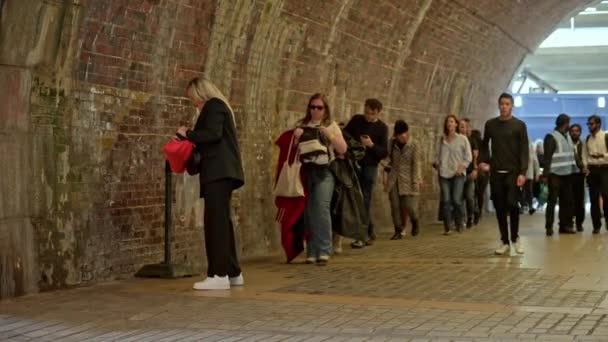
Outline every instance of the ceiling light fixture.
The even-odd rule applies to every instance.
[[[606,101],[605,97],[601,96],[603,97],[598,97],[597,104],[598,108],[605,108],[606,106]]]

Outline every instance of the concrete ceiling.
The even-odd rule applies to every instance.
[[[601,42],[591,46],[585,43],[575,41],[569,46],[561,47],[557,44],[547,44],[552,47],[543,47],[543,45],[525,59],[521,67],[521,71],[530,72],[551,87],[561,92],[566,91],[593,91],[608,90],[608,38],[592,41],[606,41],[607,43]],[[593,30],[597,31],[606,30],[604,36],[608,36],[608,1],[602,1],[590,7],[595,8],[595,12],[584,12],[575,16],[573,21],[574,31],[569,33]],[[572,22],[569,17],[557,27],[569,32]]]

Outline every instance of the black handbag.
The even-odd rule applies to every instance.
[[[201,163],[201,154],[197,147],[195,145],[189,158],[186,163],[186,170],[189,175],[196,175],[200,173]]]
[[[196,145],[194,145],[192,152],[186,163],[186,170],[189,175],[195,175],[200,173],[201,161],[201,154]],[[176,136],[181,140],[186,140],[188,139],[184,136],[176,132]]]

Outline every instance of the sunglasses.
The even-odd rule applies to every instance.
[[[309,108],[311,110],[319,110],[319,111],[324,109],[324,106],[320,106],[310,105]]]

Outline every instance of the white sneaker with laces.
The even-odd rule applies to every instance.
[[[502,244],[499,248],[495,250],[495,254],[499,255],[503,255],[509,252],[510,248],[510,245],[508,244]]]
[[[520,238],[518,238],[515,244],[515,249],[518,255],[519,254],[524,254],[524,248]]]
[[[243,286],[244,284],[244,279],[242,274],[241,272],[238,276],[234,277],[229,277],[229,280],[230,286]]]
[[[208,277],[204,280],[200,282],[196,282],[193,286],[193,289],[198,290],[230,290],[230,282],[228,276],[221,277],[216,275],[212,277]]]

